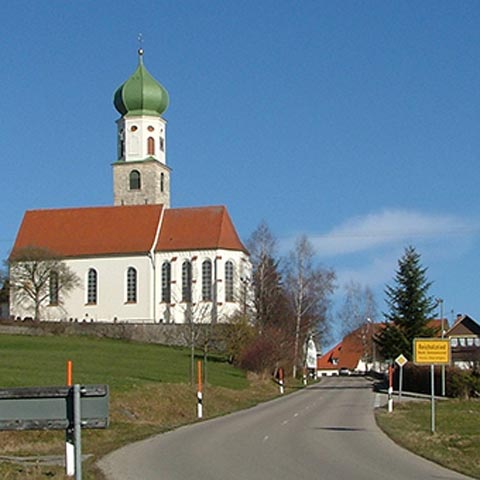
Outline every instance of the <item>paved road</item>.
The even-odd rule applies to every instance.
[[[435,465],[396,446],[376,427],[373,415],[373,405],[377,399],[367,379],[361,378],[336,377],[322,380],[320,384],[243,412],[182,428],[123,448],[105,457],[99,464],[109,480],[185,480],[189,479],[210,480],[344,480],[415,480],[419,479],[456,480],[468,478]]]

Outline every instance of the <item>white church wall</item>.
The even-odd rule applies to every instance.
[[[151,318],[150,308],[151,298],[150,286],[151,282],[151,263],[147,256],[114,256],[101,258],[73,260],[67,262],[80,278],[83,288],[77,290],[72,301],[72,311],[79,312],[82,319],[93,321],[139,321],[148,322]],[[87,300],[87,293],[88,271],[92,268],[97,271],[98,298],[96,304],[89,304]],[[135,268],[137,272],[137,302],[127,302],[127,272],[129,267]]]
[[[157,252],[156,257],[157,280],[156,284],[157,312],[156,318],[163,323],[185,323],[189,310],[196,323],[207,323],[212,321],[224,322],[236,312],[243,308],[243,304],[247,299],[243,291],[244,288],[252,288],[241,279],[250,278],[251,267],[245,252],[219,249],[221,250],[208,250],[173,252]],[[213,301],[202,301],[202,263],[208,259],[212,262],[213,294]],[[182,265],[186,259],[192,263],[192,301],[190,305],[182,301]],[[165,261],[171,262],[171,300],[169,304],[162,302],[162,266]],[[230,260],[234,266],[234,302],[225,301],[225,263]]]
[[[251,297],[251,265],[246,254],[242,251],[218,250],[187,251],[177,252],[160,252],[155,255],[155,280],[150,260],[146,255],[138,256],[117,256],[68,259],[64,261],[80,279],[80,285],[72,291],[60,293],[62,304],[58,306],[43,305],[40,319],[52,321],[104,322],[152,323],[154,318],[156,323],[186,323],[190,311],[195,323],[224,322],[237,312],[242,310]],[[212,263],[213,301],[202,301],[202,264],[208,258]],[[182,302],[182,263],[188,259],[192,265],[192,303]],[[162,302],[162,265],[165,260],[171,263],[171,303]],[[137,302],[127,302],[127,272],[130,266],[136,269],[137,275]],[[234,266],[233,301],[225,301],[225,265],[230,260]],[[94,269],[97,273],[97,303],[89,303],[87,289],[89,269]],[[33,305],[21,305],[13,301],[11,314],[15,318],[33,317]]]
[[[68,294],[61,293],[62,306],[45,306],[42,311],[42,318],[46,320],[68,320],[92,322],[100,321],[105,322],[123,321],[142,322],[151,321],[150,307],[151,303],[151,264],[147,256],[114,256],[83,259],[72,259],[64,261],[80,279],[80,286]],[[127,269],[132,266],[137,272],[137,302],[127,302]],[[88,304],[87,293],[88,273],[91,268],[97,272],[97,302]]]

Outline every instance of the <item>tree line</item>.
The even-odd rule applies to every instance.
[[[265,221],[260,223],[247,242],[252,266],[251,278],[240,278],[239,303],[241,307],[235,316],[229,320],[232,327],[226,331],[224,342],[230,360],[242,368],[259,372],[272,371],[280,366],[295,376],[304,363],[306,340],[313,337],[318,345],[324,343],[330,334],[332,297],[336,287],[336,277],[334,269],[316,263],[314,247],[305,235],[299,237],[290,251],[282,258],[278,253],[277,241]],[[437,302],[429,292],[432,283],[428,280],[419,253],[410,245],[399,260],[393,283],[385,288],[387,312],[383,313],[384,322],[374,338],[378,353],[386,359],[395,358],[401,353],[411,360],[414,338],[435,336],[437,332],[432,323]],[[33,307],[33,318],[39,320],[42,305],[52,293],[52,284],[61,305],[61,292],[66,292],[78,286],[79,280],[56,254],[36,248],[28,248],[9,259],[9,275],[0,275],[0,301],[8,301],[9,290],[15,291],[17,300],[30,302]],[[344,302],[339,310],[336,321],[340,322],[342,335],[346,335],[368,322],[375,323],[379,312],[371,289],[352,281],[345,286]]]
[[[335,289],[335,273],[332,269],[318,264],[315,260],[315,253],[312,245],[306,236],[300,236],[293,247],[283,259],[278,254],[277,242],[265,221],[261,222],[247,242],[252,268],[252,278],[243,280],[251,285],[252,298],[247,299],[244,309],[230,321],[234,327],[230,331],[232,338],[226,339],[231,359],[242,368],[259,372],[271,370],[281,367],[295,376],[304,363],[304,347],[308,338],[313,336],[319,344],[328,332],[331,298]]]

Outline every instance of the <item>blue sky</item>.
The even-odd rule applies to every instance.
[[[2,5],[0,79],[2,95],[0,121],[2,216],[0,232],[0,254],[6,259],[26,209],[113,204],[111,163],[116,159],[115,112],[112,103],[113,91],[135,70],[138,32],[144,34],[145,66],[169,91],[171,103],[165,115],[168,122],[168,163],[172,171],[172,206],[226,205],[244,241],[264,219],[278,239],[282,253],[289,249],[298,235],[307,234],[317,250],[318,261],[336,270],[339,287],[351,279],[373,288],[382,309],[384,284],[391,282],[404,247],[411,244],[418,249],[433,285],[430,293],[444,299],[446,314],[464,312],[480,320],[478,274],[480,270],[480,203],[477,198],[480,162],[480,1],[296,1],[109,1],[19,1]],[[335,301],[341,303],[341,289]]]

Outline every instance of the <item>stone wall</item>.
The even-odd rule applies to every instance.
[[[63,336],[76,335],[83,335],[101,338],[108,338],[125,340],[143,343],[151,343],[164,345],[185,347],[190,345],[192,333],[191,326],[183,324],[166,324],[96,323],[15,321],[0,321],[0,334],[4,334],[40,336],[57,335]],[[224,334],[229,325],[199,325],[194,325],[195,342],[197,346],[203,345],[206,339],[209,339],[209,349],[222,350]]]

